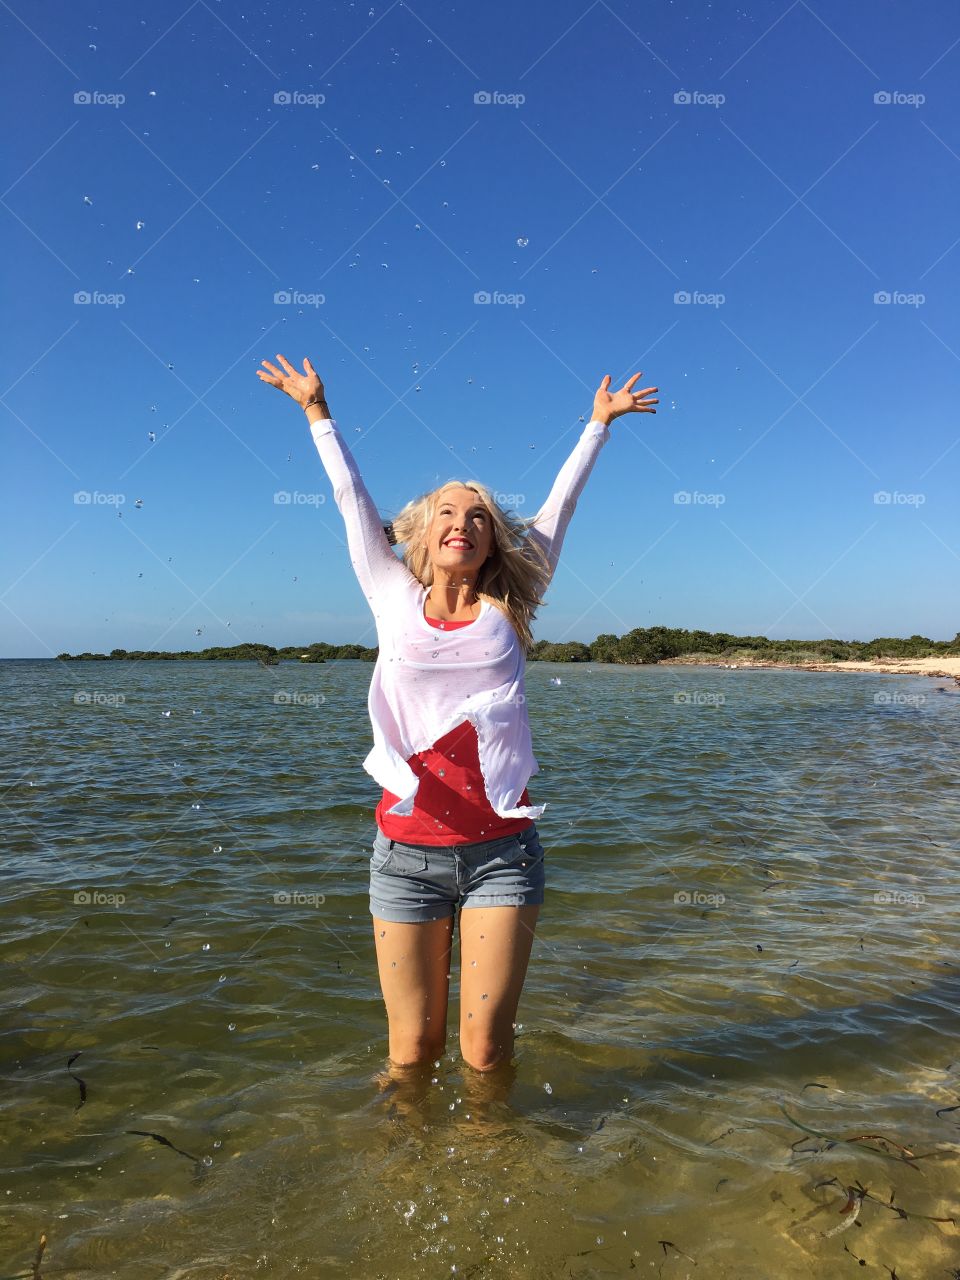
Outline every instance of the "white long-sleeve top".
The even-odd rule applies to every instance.
[[[417,752],[425,751],[466,719],[477,731],[481,772],[490,805],[500,818],[539,818],[546,805],[517,806],[530,777],[540,771],[532,749],[524,686],[525,656],[515,629],[502,611],[484,600],[478,617],[468,626],[445,633],[426,622],[424,608],[429,588],[422,585],[390,547],[380,516],[364,484],[355,461],[332,418],[313,422],[310,431],[333,487],[334,498],[344,520],[351,563],[376,620],[379,649],[367,700],[374,741],[363,767],[384,788],[401,799],[386,812],[403,816],[411,814],[420,779],[406,761]],[[586,425],[527,535],[536,539],[546,555],[553,578],[564,537],[578,499],[609,431],[605,424],[593,420]]]

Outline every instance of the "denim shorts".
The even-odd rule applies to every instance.
[[[394,923],[420,923],[450,917],[460,908],[539,905],[544,902],[545,855],[534,823],[516,834],[486,841],[450,846],[431,846],[401,843],[386,836],[378,828],[370,861],[370,911],[373,916]]]

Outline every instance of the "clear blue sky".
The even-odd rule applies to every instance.
[[[191,648],[250,639],[276,643],[376,641],[344,548],[340,518],[301,411],[254,376],[261,358],[311,356],[380,511],[388,515],[438,481],[475,476],[535,512],[580,430],[604,374],[660,386],[660,413],[619,419],[583,495],[536,635],[559,641],[658,624],[778,636],[954,635],[960,627],[958,235],[960,12],[952,3],[660,3],[411,4],[229,5],[210,0],[116,6],[16,0],[0,14],[7,57],[3,218],[7,296],[2,405],[6,453],[0,653],[39,657],[89,648]],[[275,302],[281,290],[325,297],[319,305]],[[326,497],[280,505],[276,492]],[[478,291],[525,298],[478,304]],[[76,502],[79,492],[126,500]]]

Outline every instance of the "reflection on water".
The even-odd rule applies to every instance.
[[[530,665],[528,694],[540,773],[530,793],[550,804],[539,825],[548,859],[548,888],[520,1010],[514,1064],[482,1075],[461,1062],[454,1031],[437,1065],[400,1071],[389,1066],[366,889],[376,790],[365,774],[367,665],[3,662],[6,871],[0,900],[8,998],[3,1030],[6,1274],[29,1274],[41,1232],[48,1237],[43,1274],[204,1280],[287,1275],[542,1277],[644,1274],[750,1280],[839,1275],[858,1265],[904,1279],[953,1274],[959,1247],[956,1198],[960,1130],[957,780],[960,698],[931,680],[826,673],[589,667]]]

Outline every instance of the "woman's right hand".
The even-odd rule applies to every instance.
[[[311,401],[324,401],[324,386],[308,358],[304,358],[303,363],[305,374],[299,374],[283,355],[277,354],[277,359],[284,368],[280,370],[266,360],[261,361],[269,373],[259,369],[255,371],[264,383],[276,387],[291,397],[302,409]]]

